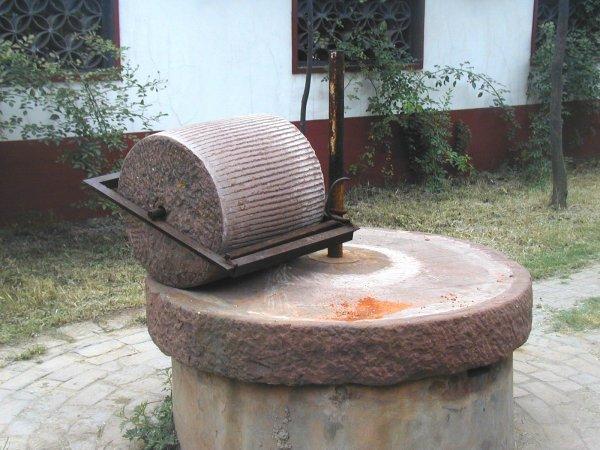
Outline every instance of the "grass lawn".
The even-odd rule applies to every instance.
[[[536,278],[567,273],[593,259],[600,259],[600,167],[587,166],[572,173],[570,177],[570,207],[565,211],[557,212],[548,208],[549,186],[531,187],[510,176],[481,174],[470,181],[450,186],[444,193],[432,194],[419,187],[392,189],[360,188],[348,194],[350,215],[359,225],[398,228],[444,234],[472,240],[503,251],[526,266]],[[132,258],[119,221],[113,218],[74,224],[63,223],[44,228],[18,227],[0,230],[0,343],[8,343],[69,322],[97,318],[113,311],[144,304],[142,285],[145,271]]]
[[[553,323],[555,331],[582,331],[596,329],[600,328],[600,297],[593,297],[585,300],[573,308],[555,312],[553,319]]]
[[[440,193],[432,194],[419,187],[409,187],[401,189],[359,188],[349,193],[348,204],[351,218],[360,225],[396,228],[448,235],[486,245],[501,251],[519,262],[527,268],[535,279],[556,275],[565,275],[594,259],[600,259],[600,165],[589,165],[571,171],[569,179],[569,208],[563,211],[557,211],[548,207],[551,185],[530,186],[511,175],[482,174],[466,182],[457,184]]]
[[[60,223],[47,228],[0,229],[0,343],[8,343],[19,338],[32,336],[43,330],[78,320],[94,319],[113,311],[135,306],[141,306],[144,302],[142,286],[144,271],[131,255],[120,223],[114,219],[96,219],[83,224]]]

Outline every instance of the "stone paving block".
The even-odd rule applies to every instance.
[[[538,381],[528,383],[524,384],[523,383],[520,387],[528,391],[536,396],[549,405],[556,405],[571,402],[571,399],[566,395],[557,390],[550,387],[546,384]]]
[[[7,365],[7,368],[12,371],[18,373],[22,373],[37,367],[37,364],[33,361],[30,360],[26,361],[14,361]]]
[[[119,338],[120,341],[126,344],[138,344],[152,340],[146,329],[142,329],[133,334]]]
[[[578,374],[579,372],[578,370],[563,363],[554,364],[545,360],[543,361],[535,361],[531,364],[533,364],[541,369],[551,372],[562,377],[563,378],[567,378],[574,375]]]
[[[171,367],[171,359],[165,355],[161,355],[153,359],[148,361],[147,364],[155,369],[159,370],[163,370]]]
[[[74,362],[69,366],[56,370],[47,375],[46,378],[54,380],[63,381],[63,382],[71,379],[91,369],[95,368],[95,366],[87,363],[88,362]]]
[[[583,352],[577,356],[579,358],[594,365],[600,366],[600,358],[589,353]]]
[[[521,397],[527,395],[529,395],[529,392],[523,389],[516,386],[514,387],[513,388],[513,397],[516,398]]]
[[[17,375],[11,378],[0,385],[0,389],[3,389],[15,391],[23,388],[32,383],[47,374],[40,371],[36,369],[31,369]]]
[[[600,442],[599,433],[598,427],[585,427],[579,429],[579,435],[586,445],[588,449],[596,449],[600,446]]]
[[[12,390],[0,389],[0,401],[1,403],[2,399],[12,394],[13,392]]]
[[[57,386],[61,384],[61,381],[53,380],[45,377],[40,379],[27,386],[27,392],[34,394],[37,396],[44,396],[49,393]]]
[[[0,425],[7,425],[24,409],[29,405],[29,401],[9,399],[4,399],[2,403],[2,411],[0,414]]]
[[[30,436],[28,443],[28,448],[31,449],[56,450],[63,450],[69,448],[68,444],[68,440],[63,436],[62,436],[54,430],[55,431],[47,430],[38,431],[34,435]]]
[[[137,365],[144,364],[148,361],[155,358],[161,354],[157,348],[155,351],[150,351],[137,353],[132,355],[123,357],[118,360],[125,365]]]
[[[10,422],[3,432],[8,436],[27,436],[33,434],[39,425],[40,424],[33,421],[24,420],[21,417]]]
[[[80,340],[95,334],[101,333],[104,331],[97,324],[87,321],[89,322],[84,322],[66,325],[61,327],[57,329],[57,332],[68,336],[73,339]]]
[[[83,439],[75,441],[69,441],[69,448],[72,450],[97,450],[96,437],[92,432],[87,435],[83,435]]]
[[[38,365],[38,369],[43,371],[52,372],[63,367],[67,367],[76,361],[80,361],[83,359],[81,356],[74,353],[64,353],[47,360],[45,360]]]
[[[133,445],[125,442],[122,436],[121,425],[121,420],[111,416],[107,421],[104,427],[98,432],[98,442],[103,448],[112,449],[128,449],[133,448]]]
[[[587,388],[599,394],[600,394],[600,384],[590,384],[592,385],[588,385]]]
[[[146,313],[143,308],[138,308],[134,310],[130,310],[112,317],[106,318],[99,324],[104,330],[108,331],[112,331],[130,327],[134,318]]]
[[[81,390],[77,395],[68,400],[67,405],[73,405],[90,406],[96,404],[118,388],[117,387],[107,383],[101,382],[94,383]]]
[[[125,338],[128,338],[141,332],[146,332],[146,326],[136,326],[134,327],[130,326],[128,327],[111,331],[107,334],[112,339],[116,339],[121,340]],[[137,343],[135,342],[128,342],[131,343]]]
[[[27,449],[27,437],[17,436],[13,436],[11,437],[5,437],[7,438],[0,437],[0,445],[4,446],[0,448],[4,448],[4,447],[8,450]]]
[[[8,397],[6,397],[14,400],[33,401],[37,398],[35,394],[28,392],[25,388],[20,390],[14,391]]]
[[[61,387],[66,389],[77,390],[81,389],[86,386],[97,380],[104,378],[107,374],[107,372],[102,370],[96,369],[91,369],[79,374],[67,381],[62,384]]]
[[[131,346],[140,352],[153,352],[158,354],[162,354],[156,345],[151,340],[144,342],[135,344],[131,344]]]
[[[75,352],[83,356],[88,358],[97,356],[102,355],[111,351],[119,348],[123,346],[124,344],[116,340],[108,340],[103,342],[89,345],[85,347],[76,349]]]
[[[36,414],[42,417],[47,417],[54,414],[55,411],[60,409],[65,402],[73,395],[73,392],[59,389],[55,389],[54,391],[40,398],[43,401],[36,401],[32,402],[31,401],[26,413]]]
[[[513,382],[516,384],[521,384],[530,381],[530,378],[527,376],[515,370],[513,373]]]
[[[539,369],[533,366],[532,365],[520,360],[514,360],[513,363],[513,369],[522,373],[527,374],[535,371]]]
[[[587,447],[582,439],[578,435],[576,431],[569,425],[565,424],[556,424],[552,425],[544,425],[542,426],[544,433],[548,439],[548,442],[552,444],[552,448],[564,450],[587,450]]]
[[[105,379],[105,381],[118,386],[122,386],[153,374],[157,371],[147,366],[143,365],[130,365],[132,366],[127,366],[123,369],[121,371],[109,373]]]
[[[104,370],[110,373],[112,373],[120,371],[126,368],[126,367],[122,365],[118,359],[106,362],[97,366],[96,367],[102,370]]]
[[[560,390],[560,391],[568,393],[570,392],[574,392],[579,390],[583,388],[582,387],[581,385],[573,381],[569,380],[561,380],[563,381],[553,382],[549,382],[548,384],[555,388]]]
[[[549,406],[536,396],[531,395],[515,398],[516,403],[538,424],[553,424],[558,423],[560,419]]]
[[[92,345],[98,344],[106,341],[113,340],[108,334],[100,334],[94,333],[89,336],[83,339],[74,341],[74,342],[68,346],[72,350],[74,350]]]
[[[92,364],[101,365],[113,361],[122,357],[131,355],[137,353],[135,349],[129,346],[124,346],[114,350],[104,353],[94,357],[88,358],[86,361]]]
[[[542,381],[547,382],[552,382],[563,381],[564,379],[563,377],[559,376],[555,373],[548,371],[543,370],[545,371],[539,371],[531,373],[530,376]]]
[[[600,383],[600,379],[592,375],[585,373],[581,373],[570,377],[570,381],[571,380],[582,385],[588,385],[593,384]]]
[[[580,372],[586,373],[593,376],[600,377],[600,364],[593,364],[578,357],[566,362],[567,365],[578,370]]]
[[[7,381],[22,372],[19,372],[15,371],[10,368],[0,368],[0,383]]]
[[[160,378],[156,375],[152,376],[149,376],[139,380],[132,383],[126,384],[124,387],[134,391],[151,394],[152,393],[158,393],[163,392],[165,386],[165,382],[164,378]]]

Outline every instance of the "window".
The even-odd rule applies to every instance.
[[[550,21],[556,23],[558,16],[558,0],[536,0],[535,4],[534,19],[534,27],[532,37],[532,55],[541,41],[540,26],[544,23]],[[586,7],[585,2],[581,0],[571,0],[570,7],[569,28],[575,28],[580,27],[588,29],[591,27],[593,30],[596,23],[596,15],[599,11],[593,9],[590,6]]]
[[[413,66],[422,68],[423,47],[424,0],[313,0],[313,17],[312,24],[308,23],[307,5],[309,0],[292,0],[292,15],[293,73],[301,73],[306,66],[309,27],[312,26],[313,33],[323,38],[313,46],[314,62],[312,66],[321,71],[327,65],[328,51],[333,48],[333,43],[325,41],[327,37],[334,36],[339,39],[343,39],[350,31],[374,29],[384,21],[387,25],[390,36],[397,48],[408,51],[417,63]]]
[[[111,40],[118,46],[118,33],[117,8],[118,0],[2,0],[0,4],[0,39],[14,41],[27,36],[34,36],[32,50],[47,54],[54,53],[63,58],[76,58],[81,59],[80,54],[84,44],[77,36],[89,33],[95,30],[98,35]],[[109,61],[97,55],[84,61],[81,70],[90,70],[114,65],[116,61]]]

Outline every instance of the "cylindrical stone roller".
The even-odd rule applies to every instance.
[[[137,143],[128,154],[123,164],[118,189],[122,195],[148,211],[163,207],[166,211],[166,222],[215,252],[222,253],[318,222],[323,216],[325,193],[322,172],[314,151],[306,138],[288,120],[266,115],[256,115],[191,125],[149,136]],[[221,278],[222,271],[141,221],[130,219],[127,223],[127,232],[136,257],[156,281],[175,287],[193,287]]]

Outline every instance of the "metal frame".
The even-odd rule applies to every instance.
[[[347,221],[331,219],[283,234],[258,243],[233,250],[223,255],[219,254],[208,248],[181,232],[165,221],[166,214],[156,210],[148,211],[121,195],[117,190],[120,172],[84,179],[84,183],[101,195],[138,219],[172,239],[187,249],[209,262],[219,267],[230,277],[236,277],[310,253],[327,248],[332,245],[350,241],[358,228]]]

